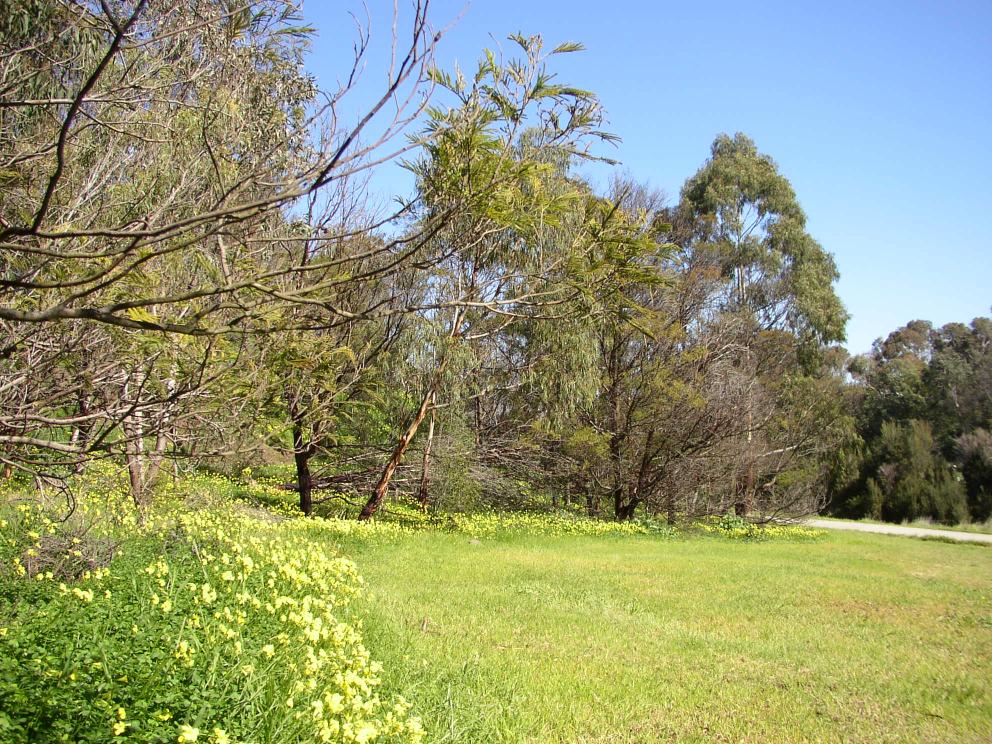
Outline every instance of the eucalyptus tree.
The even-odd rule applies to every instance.
[[[847,315],[833,288],[838,275],[833,258],[806,232],[806,218],[793,189],[771,158],[760,153],[751,139],[739,133],[732,138],[723,134],[714,139],[709,160],[683,187],[679,208],[693,227],[693,249],[714,254],[724,280],[724,291],[719,303],[720,312],[738,315],[744,327],[742,365],[751,369],[753,395],[765,394],[758,390],[781,374],[800,375],[815,368],[822,345],[843,339]],[[737,512],[745,515],[754,499],[770,452],[782,448],[780,443],[763,442],[756,401],[748,406],[744,464],[738,486]],[[785,333],[791,342],[772,346],[782,353],[762,357],[754,353],[763,334]],[[797,364],[787,371],[780,364],[798,351]]]
[[[832,286],[839,276],[833,258],[806,232],[806,217],[791,185],[770,157],[760,153],[752,140],[739,132],[732,138],[723,133],[713,141],[710,158],[682,188],[680,207],[694,220],[696,246],[715,252],[727,281],[724,307],[749,314],[757,330],[786,329],[801,340],[823,343],[843,340],[847,315]]]
[[[637,226],[645,246],[637,261],[639,276],[615,292],[608,311],[595,318],[587,347],[598,385],[596,393],[576,409],[573,429],[561,435],[556,449],[565,457],[564,471],[572,470],[566,487],[585,496],[589,513],[599,513],[602,499],[609,499],[615,519],[631,519],[642,505],[654,511],[664,510],[672,520],[678,503],[682,514],[690,508],[684,485],[691,480],[694,494],[705,493],[708,485],[722,483],[725,469],[721,467],[721,443],[743,432],[739,393],[732,382],[741,376],[734,362],[741,351],[734,319],[710,316],[713,297],[720,287],[719,272],[709,256],[673,242],[678,232],[670,223],[673,211],[665,207],[663,197],[629,181],[619,180],[613,184],[612,199]],[[705,467],[694,468],[705,457]]]
[[[830,258],[804,230],[804,216],[786,179],[742,134],[733,140],[723,135],[714,144],[711,158],[686,185],[677,208],[666,207],[661,197],[631,183],[618,182],[613,189],[628,211],[641,213],[656,245],[655,254],[644,253],[645,281],[629,284],[618,296],[614,311],[597,322],[598,363],[603,380],[594,405],[587,407],[572,438],[563,442],[563,451],[577,454],[576,466],[585,479],[592,509],[601,497],[609,497],[615,518],[629,519],[640,506],[675,517],[758,508],[764,516],[814,511],[823,502],[825,457],[845,418],[836,401],[841,376],[825,363],[823,345],[842,332],[844,313],[830,285],[837,274]]]

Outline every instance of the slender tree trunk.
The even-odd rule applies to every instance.
[[[124,438],[125,455],[132,498],[140,513],[147,504],[148,497],[157,482],[169,443],[169,436],[172,423],[172,398],[176,388],[174,375],[167,379],[168,396],[157,421],[149,420],[149,411],[139,408],[134,411],[121,422]],[[154,445],[150,451],[146,450],[145,438],[153,433],[155,437]],[[125,385],[125,397],[128,393],[128,385]]]
[[[734,506],[735,515],[742,518],[746,518],[750,510],[752,499],[755,489],[756,479],[754,458],[752,451],[753,435],[752,431],[753,421],[753,410],[749,394],[748,399],[748,415],[747,448],[746,453],[747,463],[743,477],[739,479],[737,486],[737,499]]]
[[[610,455],[613,468],[613,483],[611,491],[613,499],[614,509],[614,517],[618,520],[622,520],[625,512],[624,485],[623,468],[621,446],[621,441],[618,435],[614,434],[611,438],[610,443]]]
[[[359,520],[368,520],[380,509],[387,493],[391,479],[396,469],[400,464],[409,446],[426,416],[434,399],[447,358],[445,358],[413,419],[399,440],[372,493],[359,515]]]
[[[747,408],[747,433],[746,438],[747,446],[746,450],[747,464],[744,476],[738,480],[736,498],[734,506],[735,515],[742,518],[746,518],[749,510],[751,495],[753,490],[754,468],[752,452],[753,428],[753,421],[754,413],[750,386],[747,390],[746,404]],[[742,310],[746,305],[748,296],[745,270],[743,264],[737,266],[738,292],[738,301]],[[738,257],[740,254],[741,236],[737,238]],[[747,347],[749,356],[750,347]]]
[[[753,462],[749,462],[744,475],[738,482],[737,491],[737,500],[734,505],[735,515],[742,518],[746,518],[751,508],[755,491],[756,481],[755,467]]]
[[[575,489],[578,494],[585,497],[587,515],[590,517],[599,517],[601,507],[600,500],[600,496],[597,491],[589,488],[589,483],[585,481],[581,481],[576,484]]]
[[[93,426],[92,421],[86,421],[74,427],[71,437],[71,442],[81,450],[85,450],[89,442]],[[84,395],[79,395],[78,400],[78,411],[80,418],[89,415],[90,411],[89,405],[87,399]],[[81,455],[80,458],[73,466],[73,472],[77,475],[81,474],[84,469],[85,461]]]
[[[614,507],[614,515],[615,519],[622,521],[625,508],[623,491],[624,491],[622,482],[620,483],[615,483],[613,487],[612,492]]]
[[[170,439],[172,421],[171,410],[171,396],[175,391],[176,385],[174,377],[170,377],[167,383],[167,388],[170,398],[164,405],[164,409],[156,427],[155,444],[152,452],[147,455],[143,476],[144,488],[149,489],[154,488],[159,479]]]
[[[629,484],[627,498],[624,502],[622,483],[615,487],[615,499],[620,499],[615,503],[616,518],[621,521],[627,521],[632,519],[647,489],[647,481],[648,473],[652,460],[652,447],[654,436],[654,430],[650,430],[646,437],[640,463],[635,480]],[[617,472],[622,472],[619,446],[617,446],[615,455]]]
[[[140,419],[141,413],[135,413],[134,417],[139,420],[133,421],[124,420],[123,425],[125,440],[125,453],[131,494],[135,507],[140,510],[144,505],[144,483],[142,463],[144,453],[143,428]]]
[[[734,511],[735,515],[742,518],[746,518],[748,509],[747,508],[746,497],[744,493],[745,488],[742,479],[739,479],[736,485],[737,497],[734,504]]]
[[[481,401],[479,396],[474,397],[475,438],[475,445],[477,449],[481,447],[481,436],[482,422]]]
[[[309,516],[312,512],[312,501],[313,479],[309,464],[313,450],[310,442],[306,442],[301,417],[294,412],[293,439],[294,460],[296,468],[297,482],[299,494],[299,506],[304,515]]]
[[[421,509],[426,513],[428,506],[429,496],[431,453],[435,429],[435,416],[432,409],[430,416],[430,420],[427,438],[424,448],[422,466],[421,480],[418,495],[418,499]]]
[[[396,469],[400,464],[413,438],[434,402],[437,391],[442,381],[444,372],[449,361],[449,354],[445,351],[418,409],[411,422],[398,441],[371,495],[359,515],[358,519],[364,521],[372,518],[381,507],[387,493],[390,482]],[[456,309],[449,338],[453,340],[459,336],[463,313]]]

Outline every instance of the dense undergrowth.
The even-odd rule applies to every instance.
[[[112,475],[89,480],[69,518],[25,492],[7,491],[0,506],[0,738],[6,742],[101,742],[111,740],[157,742],[311,741],[372,742],[419,742],[424,732],[406,700],[379,698],[379,668],[362,642],[361,621],[351,606],[363,587],[356,565],[342,555],[338,546],[360,541],[394,540],[418,530],[456,531],[481,540],[508,534],[677,537],[678,530],[651,520],[621,523],[586,519],[569,514],[505,513],[426,515],[405,506],[392,506],[388,519],[366,523],[334,518],[303,519],[294,515],[290,495],[271,484],[199,475],[171,485],[140,520]],[[794,527],[759,528],[732,518],[697,525],[691,531],[745,540],[809,539],[818,533]]]

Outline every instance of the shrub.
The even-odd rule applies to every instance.
[[[927,517],[939,522],[956,523],[966,519],[968,513],[963,483],[951,467],[938,453],[930,426],[925,422],[912,420],[904,424],[889,422],[883,424],[879,441],[879,460],[874,477],[877,493],[875,497],[881,500],[880,513],[885,521],[900,522]]]

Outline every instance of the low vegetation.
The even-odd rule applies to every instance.
[[[0,665],[0,732],[6,742],[52,741],[101,742],[117,737],[133,741],[421,741],[422,725],[402,695],[380,692],[380,669],[364,643],[361,629],[369,615],[353,606],[366,594],[354,561],[374,546],[396,545],[428,535],[474,544],[530,536],[552,538],[677,540],[677,532],[668,526],[592,520],[577,515],[453,515],[443,520],[407,513],[402,521],[370,522],[336,519],[304,519],[297,513],[248,507],[248,500],[273,496],[271,488],[203,475],[177,484],[138,519],[121,485],[89,489],[67,520],[17,490],[5,492],[0,525]],[[797,528],[774,528],[757,534],[736,524],[712,523],[701,528],[734,538],[815,539],[814,532]]]
[[[992,680],[980,662],[992,649],[992,619],[987,608],[992,551],[972,547],[834,534],[792,526],[756,527],[733,517],[674,527],[649,522],[592,520],[577,514],[454,514],[442,519],[399,508],[385,521],[301,517],[291,511],[249,505],[279,495],[272,487],[203,475],[175,485],[140,522],[119,488],[92,489],[65,523],[16,491],[4,495],[0,573],[0,730],[5,741],[258,741],[497,741],[796,740],[909,741],[919,737],[978,742],[991,733]]]
[[[992,737],[992,676],[985,661],[992,652],[992,549],[873,535],[831,532],[810,542],[790,539],[753,543],[705,537],[659,540],[647,537],[507,536],[475,542],[456,535],[418,534],[393,542],[349,547],[364,572],[370,592],[360,605],[365,617],[365,637],[384,664],[383,688],[413,699],[433,742],[833,742],[983,742]]]
[[[350,606],[363,589],[355,564],[333,549],[334,530],[325,531],[324,522],[253,515],[201,493],[193,507],[181,501],[166,502],[135,525],[132,510],[123,514],[93,500],[85,501],[78,517],[60,524],[28,500],[5,510],[0,577],[0,739],[11,742],[105,742],[112,739],[153,742],[316,741],[421,741],[422,729],[403,698],[382,699],[377,693],[379,666],[371,659]]]

